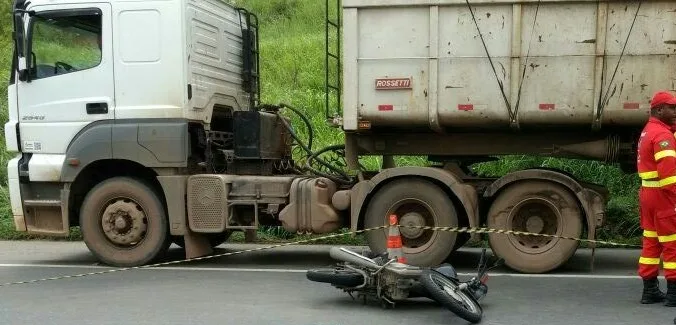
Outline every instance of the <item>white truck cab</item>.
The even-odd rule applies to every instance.
[[[190,153],[203,144],[205,130],[217,129],[214,124],[237,111],[248,111],[257,101],[257,32],[251,22],[255,15],[216,0],[101,1],[75,0],[66,2],[46,0],[15,0],[14,5],[15,49],[11,79],[8,90],[10,120],[4,125],[7,150],[18,154],[8,162],[9,190],[16,229],[30,233],[63,236],[67,235],[71,226],[80,224],[82,204],[93,187],[113,175],[135,178],[157,193],[149,201],[158,200],[166,207],[163,192],[186,179],[170,177],[187,174],[186,169],[199,168]],[[148,220],[133,217],[107,219],[113,230],[102,228],[105,236],[115,245],[125,245],[139,240],[150,228],[138,226]],[[172,233],[182,235],[184,222],[173,223]],[[88,245],[92,236],[84,233]]]

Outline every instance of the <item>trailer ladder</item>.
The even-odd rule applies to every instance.
[[[258,32],[259,28],[257,16],[243,8],[237,8],[239,14],[243,46],[242,52],[243,64],[242,76],[244,89],[249,93],[250,99],[249,109],[252,110],[256,109],[260,103],[260,84],[259,61],[259,41]],[[241,20],[244,15],[244,22]]]
[[[341,35],[340,31],[341,19],[341,0],[326,0],[325,3],[325,108],[327,121],[332,119],[331,113],[337,115],[341,115],[342,111],[341,106],[341,63],[340,59],[341,47]],[[331,109],[331,101],[333,95],[337,105],[335,109]],[[335,37],[335,50],[330,47],[331,37]],[[335,71],[331,71],[329,63],[330,59],[334,59],[333,67],[335,67]],[[329,7],[329,2],[336,2],[334,7]],[[331,73],[335,72],[335,79],[331,80]],[[330,10],[335,9],[334,15],[331,15]]]

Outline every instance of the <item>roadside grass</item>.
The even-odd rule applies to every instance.
[[[314,241],[303,243],[299,243],[299,245],[311,245],[315,244],[338,245],[361,246],[367,246],[366,242],[362,234],[353,235],[349,234],[349,229],[345,228],[335,233],[331,234],[318,235],[316,234],[308,235],[304,234],[298,235],[287,232],[283,229],[278,227],[261,227],[257,232],[256,243],[270,244],[285,243],[315,239]],[[244,232],[234,232],[227,242],[238,243],[244,243]],[[317,240],[316,239],[322,237],[337,234],[341,234],[343,235],[330,238]]]
[[[231,2],[249,9],[259,17],[260,27],[261,96],[264,103],[274,104],[285,103],[298,109],[308,117],[314,129],[312,151],[344,141],[342,132],[326,123],[324,98],[324,1],[308,0],[237,0]],[[617,167],[594,162],[523,156],[506,156],[496,161],[478,164],[472,167],[476,173],[483,176],[499,176],[514,170],[536,167],[559,168],[583,180],[607,186],[612,195],[607,212],[606,225],[600,230],[599,239],[624,242],[639,243],[640,235],[637,202],[638,181],[634,174],[625,176]],[[30,236],[15,231],[7,191],[7,171],[5,167],[0,169],[0,239],[47,239],[41,236]],[[0,12],[3,18],[0,24],[0,68],[0,81],[6,90],[12,48],[10,31],[12,27],[7,8],[12,8],[9,0],[0,0],[4,5]],[[291,234],[274,227],[262,227],[258,232],[259,242],[275,242],[315,238],[320,235],[307,236]],[[292,112],[284,112],[291,120],[300,138],[307,141],[309,133],[301,119]],[[362,235],[346,236],[326,240],[330,243],[356,245],[365,244]],[[395,157],[398,165],[425,165],[426,161],[420,157]],[[0,93],[0,118],[3,124],[8,119],[6,91]],[[0,142],[0,165],[5,166],[12,154],[5,152],[4,132],[2,132]],[[379,158],[367,158],[362,162],[368,169],[377,169],[381,163]],[[78,227],[73,227],[71,235],[64,240],[82,240]],[[233,242],[243,241],[243,234],[238,232],[231,237]],[[330,107],[335,108],[337,103],[332,99]],[[333,68],[330,76],[334,78],[336,72]],[[486,245],[482,242],[469,245]]]

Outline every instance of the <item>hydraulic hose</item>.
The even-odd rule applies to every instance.
[[[280,118],[283,125],[289,132],[292,137],[306,153],[305,160],[305,169],[318,176],[325,177],[335,182],[342,184],[349,185],[354,183],[354,179],[341,170],[336,167],[331,165],[317,156],[325,152],[337,149],[344,148],[344,145],[337,144],[326,147],[314,152],[311,149],[314,133],[312,126],[308,118],[303,113],[287,104],[282,104],[272,107],[274,111]],[[299,116],[307,126],[309,135],[309,140],[307,145],[301,140],[293,129],[281,115],[278,108],[288,108]],[[309,162],[316,161],[333,172],[341,176],[340,178],[333,175],[327,174],[311,167]]]
[[[308,130],[308,144],[307,146],[309,150],[312,150],[312,146],[314,134],[314,130],[309,120],[303,113],[296,109],[286,104],[283,103],[279,105],[282,108],[287,108],[295,113],[302,119],[306,126]]]

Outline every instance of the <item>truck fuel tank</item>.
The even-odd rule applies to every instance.
[[[333,195],[336,191],[336,185],[333,181],[323,178],[297,178],[292,183],[289,196],[289,204],[280,213],[279,218],[285,230],[292,232],[309,232],[321,234],[325,233],[329,233],[339,229],[341,225],[341,221],[337,212],[332,205],[332,199]]]

